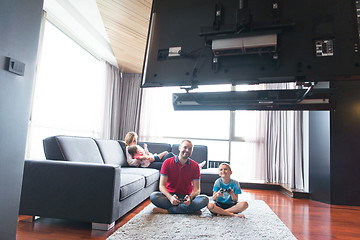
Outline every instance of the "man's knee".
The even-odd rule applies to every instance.
[[[197,196],[194,200],[194,204],[193,207],[197,208],[195,209],[200,209],[204,207],[206,207],[209,202],[209,198],[207,196],[203,195],[201,195]]]
[[[198,197],[201,201],[203,204],[207,205],[209,202],[209,198],[205,195],[199,195]]]
[[[160,192],[153,192],[152,194],[151,192],[150,199],[151,203],[152,202],[160,197],[161,197],[162,193]]]

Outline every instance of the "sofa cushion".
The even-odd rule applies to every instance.
[[[193,151],[191,157],[189,157],[198,163],[202,163],[204,161],[208,162],[208,149],[206,145],[194,145]],[[173,144],[172,147],[172,152],[176,155],[180,154],[179,153],[179,148],[180,144]],[[206,168],[208,164],[204,164],[206,165],[202,168]]]
[[[201,174],[201,178],[200,182],[201,186],[201,194],[212,196],[213,192],[213,187],[216,180],[220,177],[218,173],[219,172],[218,168],[210,168],[206,169],[202,169],[200,170]]]
[[[119,200],[122,200],[143,189],[144,189],[145,183],[145,179],[143,176],[134,174],[123,174],[123,171],[121,171],[121,176],[120,195]]]
[[[218,173],[220,173],[219,172],[218,168],[210,168],[206,169],[202,169],[200,170],[201,176],[201,182],[206,182],[213,183],[220,177]]]
[[[103,160],[105,164],[111,164],[123,166],[127,166],[128,165],[126,159],[126,157],[118,141],[114,140],[104,140],[94,139],[97,144],[100,150]]]
[[[87,137],[63,136],[55,136],[55,145],[52,147],[58,147],[63,157],[63,160],[68,161],[78,162],[99,163],[104,163],[101,155],[97,145],[94,140],[94,139]]]
[[[147,187],[159,180],[160,175],[158,170],[150,168],[141,168],[125,167],[124,169],[123,167],[121,173],[124,174],[131,174],[143,176],[145,179],[145,185],[143,186]]]

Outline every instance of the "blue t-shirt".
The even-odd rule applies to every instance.
[[[213,191],[216,192],[220,190],[221,188],[224,189],[229,189],[231,188],[234,192],[236,194],[241,194],[241,190],[239,182],[235,180],[231,179],[230,178],[230,182],[227,184],[224,183],[221,177],[217,179],[214,184]],[[219,202],[229,204],[235,203],[234,202],[231,196],[228,192],[224,192],[222,197],[220,197],[216,200]]]

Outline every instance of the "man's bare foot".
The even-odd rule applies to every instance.
[[[193,212],[190,214],[195,215],[201,215],[202,213],[202,211],[200,209],[199,211]]]
[[[156,208],[153,208],[153,213],[156,214],[166,214],[169,212],[165,209],[161,209],[163,208],[154,207]]]

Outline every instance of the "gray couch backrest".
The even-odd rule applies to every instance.
[[[58,160],[79,162],[100,163],[104,163],[98,147],[94,139],[87,137],[62,136],[53,136],[43,140],[44,146],[44,150],[46,158],[52,160]]]
[[[43,144],[44,152],[46,159],[55,160],[60,160],[65,161],[64,157],[62,153],[58,144],[57,137],[55,136],[51,136],[53,137],[50,137],[43,139]]]
[[[158,143],[148,142],[138,142],[138,146],[139,144],[142,148],[144,145],[144,143],[146,143],[148,146],[149,152],[154,153],[152,154],[158,153],[158,154],[165,151],[171,152],[172,149],[170,144],[164,143]]]
[[[206,145],[194,145],[193,151],[191,156],[190,158],[198,163],[200,163],[204,161],[208,161],[208,149]],[[179,153],[179,148],[180,144],[173,144],[172,147],[172,152],[176,155],[180,154]],[[202,168],[207,168],[207,165],[206,165]]]
[[[101,163],[119,165],[123,167],[128,166],[125,153],[126,149],[124,141],[94,139],[90,137],[61,136],[55,136],[49,137],[43,140],[44,151],[46,159],[53,160],[71,161],[78,162]],[[177,156],[179,153],[179,144],[174,144],[146,142],[151,153],[160,153],[164,151],[172,152]],[[208,160],[208,149],[206,145],[194,145],[194,147],[191,159],[199,163]],[[138,142],[139,146],[143,146],[144,142]],[[203,168],[206,168],[206,164]]]
[[[105,164],[113,164],[123,166],[128,166],[124,152],[118,141],[114,140],[102,140],[96,139],[95,141],[97,144],[99,148]]]

